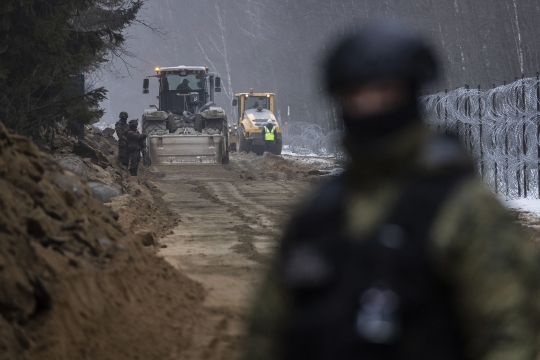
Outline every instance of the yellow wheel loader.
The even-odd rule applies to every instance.
[[[223,109],[214,103],[215,92],[221,92],[220,78],[216,73],[210,72],[208,67],[200,66],[177,66],[171,67],[156,68],[156,75],[148,76],[143,83],[143,94],[149,94],[149,77],[157,78],[159,85],[159,106],[151,105],[152,108],[144,110],[142,118],[142,132],[148,135],[143,153],[143,160],[146,165],[181,165],[202,164],[206,165],[228,163],[229,157],[228,148],[228,125],[227,118]]]
[[[276,137],[274,151],[275,155],[280,155],[282,151],[282,131],[274,114],[274,100],[275,94],[271,93],[254,93],[252,88],[249,93],[240,93],[236,94],[232,104],[237,110],[238,117],[236,125],[229,126],[229,136],[230,148],[240,152],[253,152],[261,156],[264,151],[264,136],[263,127],[270,119],[276,128]]]

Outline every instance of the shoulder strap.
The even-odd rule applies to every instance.
[[[436,216],[440,207],[461,182],[472,175],[470,171],[466,170],[437,176],[428,176],[418,177],[410,181],[402,191],[402,195],[396,204],[392,212],[388,218],[387,223],[398,224],[407,227],[418,227],[429,228]]]
[[[291,224],[295,231],[294,238],[299,239],[317,238],[327,233],[335,233],[337,228],[339,228],[342,224],[344,209],[343,204],[349,188],[347,181],[343,175],[322,185],[312,198],[301,210]]]

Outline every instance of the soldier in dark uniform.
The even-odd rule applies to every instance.
[[[144,147],[144,141],[148,136],[145,134],[140,134],[138,131],[138,120],[129,120],[129,129],[125,134],[127,141],[127,145],[129,153],[129,171],[132,176],[137,176],[137,171],[138,167],[141,157],[141,152]]]
[[[129,156],[127,146],[127,140],[124,133],[128,130],[127,118],[128,120],[128,112],[122,111],[119,115],[120,120],[115,123],[115,129],[118,139],[118,156],[119,160],[122,165],[127,167],[129,163]]]
[[[306,360],[361,359],[366,360],[475,359],[479,360],[498,359],[532,360],[537,358],[539,314],[538,303],[538,268],[535,254],[520,230],[494,195],[475,177],[473,163],[456,139],[431,134],[420,120],[418,97],[421,85],[435,77],[437,66],[432,51],[421,36],[393,23],[380,22],[362,29],[340,42],[325,63],[327,89],[341,107],[345,130],[344,144],[350,159],[347,169],[339,178],[323,185],[293,216],[268,273],[257,296],[249,329],[245,360]]]

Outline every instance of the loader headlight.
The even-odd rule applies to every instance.
[[[160,72],[160,68],[158,67],[156,67],[155,70],[156,73],[159,73]]]

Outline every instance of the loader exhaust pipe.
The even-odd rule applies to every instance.
[[[214,103],[213,101],[209,101],[209,102],[202,106],[199,110],[199,112],[202,112],[211,106],[215,104]]]
[[[215,98],[214,99],[215,93],[215,77],[218,75],[214,72],[209,72],[208,75],[209,75],[210,89],[210,101],[213,102],[214,102]]]

